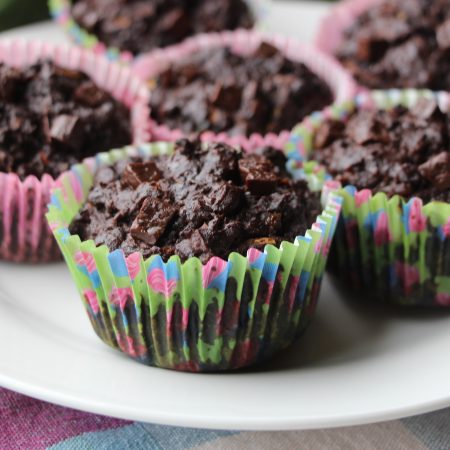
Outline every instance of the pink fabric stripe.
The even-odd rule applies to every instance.
[[[4,389],[0,389],[0,421],[1,425],[0,440],[0,449],[5,450],[30,449],[38,450],[44,449],[61,441],[87,432],[100,431],[119,428],[130,424],[131,422],[85,413],[42,402]]]

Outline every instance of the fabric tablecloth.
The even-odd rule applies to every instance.
[[[247,432],[200,430],[165,426],[125,421],[81,412],[39,401],[4,389],[0,389],[0,450],[36,450],[43,449],[66,450],[182,450],[187,449],[216,450],[253,449],[257,450],[306,449],[320,450],[324,449],[367,450],[371,449],[408,450],[450,450],[450,409],[405,419],[394,421],[362,426],[325,430],[274,432]]]

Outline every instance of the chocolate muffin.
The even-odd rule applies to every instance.
[[[151,116],[157,123],[161,123],[173,129],[180,129],[185,133],[211,131],[216,133],[226,132],[232,136],[241,135],[276,133],[290,129],[306,116],[314,111],[322,109],[333,101],[333,95],[329,87],[302,63],[289,60],[274,46],[263,42],[253,54],[243,56],[235,53],[228,48],[215,48],[202,51],[174,63],[158,77],[150,102]]]
[[[389,0],[376,5],[359,16],[351,27],[345,32],[343,41],[337,51],[337,56],[344,65],[355,77],[361,85],[371,88],[381,88],[404,87],[427,88],[434,90],[450,90],[450,0]]]
[[[129,111],[80,71],[62,68],[49,61],[42,61],[23,69],[16,69],[0,63],[0,172],[15,173],[23,180],[29,175],[34,175],[40,179],[45,173],[55,178],[71,166],[87,157],[106,150],[128,144],[132,141]]]
[[[321,211],[319,194],[310,192],[305,182],[292,180],[285,169],[286,159],[281,152],[268,148],[247,155],[222,143],[203,145],[198,141],[182,140],[176,143],[174,153],[169,156],[158,156],[146,161],[134,160],[99,169],[87,202],[70,226],[70,233],[79,235],[82,240],[93,239],[97,245],[106,244],[110,250],[122,249],[126,255],[139,251],[145,258],[158,253],[165,259],[177,253],[183,261],[196,255],[205,264],[213,255],[226,259],[233,250],[245,254],[250,247],[261,249],[268,244],[279,245],[283,240],[292,241],[306,231]]]
[[[450,125],[449,114],[443,113],[434,100],[422,98],[410,110],[400,106],[387,110],[361,110],[352,113],[346,123],[335,121],[325,121],[320,127],[315,135],[314,146],[314,158],[323,164],[331,175],[343,185],[352,185],[359,189],[370,189],[374,192],[384,192],[389,196],[400,195],[407,199],[417,196],[426,202],[433,200],[450,202]]]
[[[190,36],[200,33],[254,27],[254,18],[245,0],[115,0],[74,0],[72,8],[72,15],[75,21],[83,28],[97,37],[100,41],[108,46],[131,52],[134,55],[146,52],[158,47],[163,47],[180,42]]]

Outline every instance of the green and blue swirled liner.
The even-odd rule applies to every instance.
[[[383,192],[375,193],[367,189],[358,190],[352,186],[341,186],[323,172],[317,181],[325,180],[323,195],[326,200],[327,191],[337,192],[343,199],[342,212],[330,258],[330,269],[354,289],[372,293],[369,297],[402,305],[450,307],[450,204],[442,202],[430,202],[426,204],[419,198],[415,197],[407,201],[397,196],[390,198]],[[315,113],[294,129],[284,152],[291,158],[291,169],[301,177],[311,163],[307,161],[314,158],[314,135],[323,122],[330,119],[345,121],[350,114],[357,109],[371,108],[388,109],[400,105],[411,107],[422,97],[436,99],[441,109],[448,112],[449,98],[447,93],[408,89],[401,90],[376,91],[360,93],[353,101],[335,105],[319,113]],[[316,172],[325,170],[316,167]]]
[[[322,213],[308,231],[293,242],[284,242],[278,247],[267,245],[263,252],[251,248],[245,256],[232,252],[226,261],[215,256],[205,266],[194,256],[183,263],[177,255],[165,262],[158,254],[145,259],[137,252],[126,257],[121,250],[110,251],[106,246],[96,247],[93,241],[81,241],[79,236],[70,234],[68,227],[86,200],[98,168],[134,156],[148,157],[173,152],[173,143],[155,143],[136,147],[130,147],[101,154],[75,166],[61,178],[61,187],[53,192],[47,218],[76,285],[94,330],[104,342],[145,364],[172,369],[196,372],[230,370],[254,364],[267,358],[289,345],[305,330],[313,317],[329,250],[341,208],[341,199],[331,194]]]

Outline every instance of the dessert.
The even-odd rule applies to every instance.
[[[97,245],[106,245],[111,250],[122,249],[126,256],[139,251],[145,258],[159,253],[165,260],[176,254],[184,261],[195,255],[205,264],[214,256],[226,259],[231,252],[236,251],[244,255],[250,247],[262,249],[269,244],[277,246],[283,241],[292,241],[303,234],[321,211],[319,195],[309,191],[304,181],[293,181],[285,169],[286,159],[281,152],[268,148],[252,154],[243,153],[225,144],[215,143],[204,146],[198,141],[181,140],[176,143],[173,155],[160,156],[144,161],[120,162],[115,165],[101,168],[96,175],[93,188],[89,194],[86,203],[70,226],[71,233],[79,235],[83,240],[93,239]]]
[[[40,263],[61,259],[61,254],[45,219],[51,189],[60,185],[59,178],[71,165],[81,162],[84,158],[115,147],[133,143],[147,142],[149,138],[147,126],[149,90],[127,67],[117,65],[86,50],[64,45],[53,45],[46,42],[11,39],[0,42],[0,259],[19,263],[24,262]],[[63,201],[71,203],[66,196]],[[76,198],[82,194],[77,191]]]
[[[43,60],[25,68],[13,68],[5,64],[0,64],[0,172],[17,174],[22,181],[29,175],[34,175],[40,180],[45,173],[55,178],[71,166],[87,157],[106,150],[132,143],[130,116],[128,108],[116,100],[107,92],[98,86],[86,75],[80,71],[63,68],[48,60]]]
[[[450,229],[450,183],[449,112],[450,98],[447,93],[408,89],[364,92],[345,104],[338,104],[307,120],[294,130],[288,152],[291,158],[296,147],[297,153],[294,172],[305,168],[304,158],[318,160],[323,164],[330,177],[325,183],[323,190],[324,199],[329,191],[343,197],[342,212],[334,240],[328,268],[352,289],[358,292],[358,300],[371,299],[380,302],[389,302],[406,306],[450,307],[450,255],[449,251]]]
[[[342,38],[334,53],[361,85],[371,88],[403,88],[408,87],[438,90],[450,90],[450,0],[390,0],[376,3],[358,15],[350,26],[344,30]],[[351,11],[354,4],[342,5],[343,10]],[[324,29],[323,39],[328,30]]]
[[[189,36],[200,33],[227,30],[233,30],[239,28],[251,28],[254,24],[253,14],[244,0],[130,0],[76,0],[72,2],[71,13],[76,23],[85,30],[97,37],[100,41],[108,46],[130,52],[135,55],[146,52],[158,47],[163,47],[180,42]]]
[[[450,202],[450,115],[441,111],[435,99],[422,98],[411,108],[400,106],[388,110],[378,109],[354,111],[346,122],[331,120],[325,121],[317,130],[314,140],[314,158],[325,166],[331,175],[344,186],[352,185],[359,189],[370,189],[374,192],[385,192],[388,196],[399,195],[407,199],[417,195],[425,202],[436,200]]]
[[[215,133],[227,132],[230,136],[272,133],[277,133],[290,129],[309,113],[321,109],[333,102],[333,94],[329,86],[301,62],[289,60],[277,47],[263,41],[256,50],[244,56],[236,53],[229,48],[213,48],[202,50],[175,61],[157,76],[150,103],[152,120],[173,129],[180,129],[185,133],[211,131]]]

